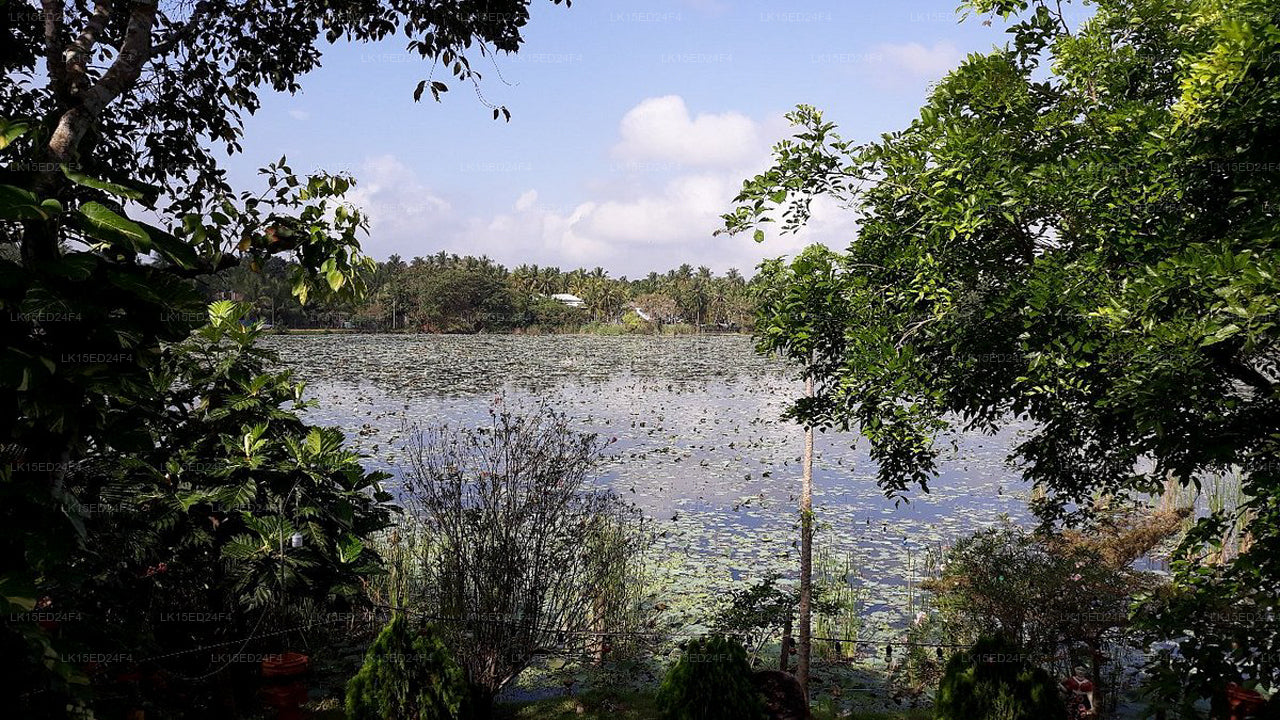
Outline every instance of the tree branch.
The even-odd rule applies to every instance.
[[[93,49],[99,36],[110,20],[111,12],[110,2],[101,1],[96,3],[94,11],[84,28],[70,47],[65,49],[63,59],[71,93],[76,94],[82,91],[88,84],[87,66]],[[46,11],[50,5],[61,4],[53,0],[45,0]],[[46,28],[49,23],[46,18]]]
[[[70,104],[71,95],[65,53],[65,44],[63,39],[64,25],[64,13],[62,0],[42,0],[46,64],[55,96],[61,103]]]
[[[235,267],[240,264],[240,259],[236,256],[226,253],[220,256],[216,262],[203,264],[192,268],[184,268],[174,267],[167,270],[172,274],[179,277],[190,279],[208,275],[216,274],[228,268]]]
[[[211,2],[203,1],[197,4],[190,17],[170,33],[168,37],[156,45],[152,54],[153,57],[163,57],[169,53],[181,42],[190,37],[195,30],[203,23],[205,17],[213,6]]]
[[[142,0],[132,5],[129,21],[119,55],[109,69],[91,88],[78,92],[76,105],[63,114],[49,144],[50,155],[56,162],[67,162],[73,159],[78,144],[89,127],[107,105],[135,83],[141,74],[141,69],[152,55],[151,36],[157,10],[156,0]],[[82,52],[71,66],[73,84],[77,82],[76,74],[83,75],[87,51]],[[94,18],[81,36],[82,41],[99,18],[104,5],[99,4]],[[78,39],[76,53],[81,53],[82,42]]]

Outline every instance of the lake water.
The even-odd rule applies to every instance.
[[[657,555],[662,591],[685,626],[696,626],[714,597],[776,569],[795,576],[802,429],[779,416],[804,387],[783,363],[757,356],[748,336],[627,337],[533,336],[326,335],[270,337],[266,342],[308,383],[308,396],[321,402],[308,416],[312,422],[342,427],[371,463],[396,475],[404,423],[474,425],[485,421],[491,403],[500,396],[507,405],[534,408],[542,402],[569,415],[579,429],[618,439],[600,470],[600,479],[639,505],[661,533]],[[820,528],[817,545],[859,569],[851,580],[865,591],[868,638],[898,636],[906,615],[908,589],[918,571],[922,552],[999,522],[1002,515],[1028,523],[1027,488],[1004,463],[1018,429],[992,437],[961,435],[948,442],[940,477],[930,485],[930,494],[912,493],[910,504],[896,504],[882,496],[863,444],[850,434],[821,433],[816,440],[815,505]]]

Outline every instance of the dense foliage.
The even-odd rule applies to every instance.
[[[753,684],[746,651],[740,643],[724,636],[714,635],[691,640],[686,644],[680,657],[668,671],[659,689],[657,704],[663,720],[755,720],[763,717],[763,706]]]
[[[252,347],[256,331],[240,325],[242,310],[227,302],[208,311],[185,275],[196,270],[199,238],[226,230],[246,234],[246,259],[273,253],[253,246],[261,229],[288,225],[308,232],[294,247],[303,264],[294,278],[299,295],[358,293],[360,214],[339,204],[349,180],[320,175],[301,182],[283,165],[269,168],[271,196],[227,198],[225,211],[209,223],[187,217],[179,236],[126,217],[119,201],[142,198],[142,191],[64,170],[67,179],[100,195],[68,206],[17,186],[0,186],[0,214],[10,238],[26,242],[25,222],[48,223],[67,238],[56,259],[38,259],[9,254],[1,258],[6,346],[2,360],[5,448],[1,588],[14,621],[5,625],[3,642],[10,651],[33,661],[11,677],[15,702],[33,716],[60,712],[68,692],[85,698],[85,669],[104,665],[76,660],[84,656],[117,658],[106,665],[113,675],[124,665],[195,648],[212,639],[254,635],[250,628],[279,627],[282,606],[299,610],[312,602],[348,602],[360,578],[375,569],[359,538],[389,522],[388,510],[372,495],[381,476],[365,473],[353,455],[341,450],[341,434],[307,427],[283,403],[302,407],[301,390],[286,374],[265,369],[271,358]],[[36,610],[79,619],[53,632],[30,620]],[[301,550],[283,548],[296,530],[311,543]],[[185,669],[200,657],[189,655],[167,665]],[[195,624],[163,620],[174,615],[206,618]],[[20,137],[31,128],[10,123],[9,136]],[[153,251],[160,262],[138,262]]]
[[[186,338],[211,319],[193,281],[240,265],[253,271],[286,256],[287,288],[298,301],[348,302],[361,294],[370,262],[359,253],[358,235],[367,227],[360,213],[341,201],[352,179],[323,173],[300,179],[281,161],[266,168],[261,192],[237,192],[228,186],[214,150],[240,151],[241,113],[256,111],[260,87],[296,92],[301,77],[318,66],[323,40],[375,41],[403,31],[423,59],[444,64],[459,81],[475,82],[466,53],[516,52],[529,16],[529,1],[383,4],[203,1],[192,4],[46,2],[8,7],[0,38],[0,152],[0,306],[5,344],[0,360],[0,608],[11,618],[0,631],[3,655],[21,660],[0,682],[6,710],[27,718],[91,713],[95,695],[109,702],[123,663],[165,660],[163,670],[186,669],[191,655],[158,651],[197,648],[211,635],[250,644],[287,607],[302,612],[310,603],[344,604],[375,561],[360,537],[388,520],[376,475],[365,473],[334,432],[307,427],[279,404],[300,400],[300,388],[265,366],[229,306],[217,308],[211,325],[189,345]],[[217,622],[167,624],[150,615],[176,606],[199,618],[215,607]],[[202,688],[245,664],[228,661],[186,680]],[[202,713],[188,686],[176,712]],[[433,79],[415,89],[438,98],[448,87]],[[52,615],[77,622],[42,621]]]
[[[1159,491],[1167,478],[1196,487],[1205,476],[1241,470],[1246,503],[1201,520],[1180,551],[1175,587],[1146,605],[1150,642],[1174,641],[1180,648],[1156,661],[1161,695],[1181,705],[1220,692],[1227,679],[1243,674],[1275,686],[1280,674],[1280,470],[1275,461],[1280,423],[1280,282],[1276,262],[1280,103],[1280,26],[1273,3],[1260,0],[1102,0],[1084,26],[1070,29],[1053,1],[974,0],[969,9],[1014,18],[1009,46],[971,57],[939,83],[911,126],[861,146],[842,139],[816,109],[803,106],[791,115],[802,131],[775,147],[775,166],[744,184],[737,209],[724,218],[731,233],[779,220],[784,232],[804,225],[814,195],[832,194],[859,215],[860,233],[841,258],[842,296],[850,317],[825,365],[834,393],[796,411],[820,426],[856,427],[867,437],[885,493],[899,497],[936,474],[937,435],[951,429],[994,431],[1016,418],[1032,428],[1014,450],[1014,461],[1044,493],[1036,511],[1048,522],[1089,523],[1096,494],[1131,497]],[[1216,548],[1229,533],[1250,539],[1227,557]],[[1214,632],[1193,632],[1211,618]]]
[[[470,689],[463,668],[455,662],[439,633],[430,625],[415,629],[404,615],[396,614],[367,650],[363,666],[347,685],[346,710],[348,720],[465,720],[468,716]]]
[[[379,559],[364,541],[391,521],[390,496],[378,489],[382,474],[365,472],[355,454],[344,449],[340,431],[306,426],[296,412],[308,406],[288,372],[265,369],[272,355],[253,345],[258,332],[239,323],[244,309],[221,302],[211,307],[211,322],[186,341],[170,349],[152,379],[167,411],[143,418],[134,430],[153,446],[127,455],[90,456],[69,470],[66,485],[86,510],[85,548],[75,554],[73,571],[47,577],[42,590],[49,609],[79,619],[62,625],[57,637],[74,648],[109,648],[121,661],[105,663],[96,676],[100,710],[128,700],[128,686],[112,681],[122,673],[167,674],[176,678],[196,678],[223,673],[241,677],[254,668],[234,659],[237,654],[284,651],[289,630],[324,621],[324,611],[348,610],[361,604],[361,586],[379,571]],[[241,653],[213,653],[199,650],[234,640]],[[196,682],[188,692],[202,699],[210,690]],[[149,699],[163,705],[167,693],[152,688]]]
[[[238,268],[214,277],[203,286],[209,299],[237,298],[254,306],[258,317],[282,328],[354,328],[370,330],[408,330],[436,332],[576,331],[593,324],[637,331],[656,331],[678,322],[695,328],[744,329],[752,324],[751,283],[734,269],[719,277],[704,266],[695,270],[687,264],[662,274],[652,273],[642,279],[612,278],[604,268],[571,270],[525,264],[510,270],[486,257],[448,255],[441,253],[404,262],[398,255],[377,264],[366,277],[370,292],[360,300],[301,304],[291,297],[287,281],[290,265],[279,259],[268,262],[260,272]],[[584,301],[582,307],[570,307],[550,297],[562,293],[572,294]]]
[[[1054,672],[1063,676],[1079,665],[1087,668],[1105,703],[1113,702],[1119,689],[1106,682],[1120,670],[1107,664],[1128,661],[1117,651],[1126,648],[1145,652],[1145,644],[1132,633],[1130,606],[1134,598],[1164,585],[1159,574],[1135,569],[1133,562],[1160,543],[1169,541],[1184,528],[1186,511],[1111,511],[1099,512],[1106,520],[1096,532],[1032,533],[1008,522],[959,540],[943,554],[937,571],[921,585],[932,592],[931,606],[937,617],[929,619],[944,642],[970,643],[981,637],[1003,634]]]
[[[978,640],[967,653],[957,653],[949,661],[936,696],[934,716],[938,720],[1066,720],[1066,709],[1057,684],[1046,671],[1031,664],[1018,644],[994,637],[985,637]]]

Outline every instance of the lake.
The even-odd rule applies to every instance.
[[[759,357],[746,336],[590,336],[284,335],[265,340],[308,385],[307,395],[321,404],[307,415],[312,422],[343,427],[354,447],[371,456],[369,463],[396,475],[405,423],[471,425],[483,423],[496,397],[510,406],[535,408],[542,402],[569,415],[579,429],[617,440],[599,478],[642,508],[660,532],[656,566],[664,599],[670,603],[678,624],[696,633],[712,598],[776,569],[795,576],[802,429],[780,417],[787,404],[802,393],[803,385],[782,362]],[[942,471],[927,495],[915,492],[908,503],[896,505],[878,489],[864,445],[851,434],[827,433],[816,437],[815,510],[820,526],[816,546],[856,568],[849,580],[865,594],[866,637],[899,637],[924,551],[999,522],[1002,515],[1028,523],[1027,488],[1004,463],[1018,428],[996,436],[960,435],[947,441]]]

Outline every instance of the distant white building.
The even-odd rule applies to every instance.
[[[577,308],[585,306],[585,301],[575,295],[566,293],[561,293],[559,294],[553,294],[551,298],[568,306]]]

